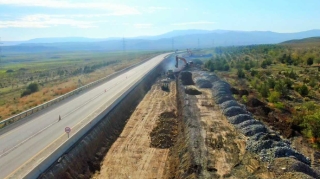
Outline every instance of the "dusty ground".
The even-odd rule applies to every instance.
[[[174,112],[176,109],[176,92],[175,83],[171,82],[169,86],[170,91],[168,92],[161,90],[161,85],[158,83],[153,86],[138,106],[128,121],[123,131],[120,136],[110,149],[102,162],[101,171],[93,176],[93,178],[99,178],[103,179],[110,178],[114,179],[115,178],[163,178],[165,163],[167,159],[170,145],[162,145],[161,141],[155,142],[156,146],[152,148],[150,135],[152,131],[159,135],[151,135],[161,140],[161,133],[158,128],[165,125],[160,121],[168,121],[168,117],[174,119]],[[173,115],[165,115],[164,112],[168,112]],[[171,121],[167,125],[172,123]]]
[[[203,174],[202,178],[246,178],[250,177],[265,178],[274,178],[274,174],[267,170],[267,163],[261,162],[257,156],[246,151],[246,137],[236,130],[233,125],[230,124],[221,112],[218,106],[213,102],[211,90],[201,89],[202,94],[190,97],[190,107],[198,109],[200,115],[201,131],[201,135],[205,142],[205,149],[207,153],[207,161],[204,161],[204,166],[206,166],[206,170]]]

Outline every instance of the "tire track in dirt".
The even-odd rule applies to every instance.
[[[159,149],[150,147],[150,139],[149,134],[155,126],[159,115],[166,110],[176,110],[175,101],[176,90],[174,81],[170,85],[171,92],[165,92],[161,90],[160,83],[155,84],[140,103],[128,121],[122,133],[115,143],[114,143],[105,157],[102,164],[100,173],[96,173],[92,178],[161,178],[163,175],[168,154],[169,149]]]

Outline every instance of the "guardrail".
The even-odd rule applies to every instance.
[[[116,107],[118,103],[122,101],[128,94],[146,78],[149,74],[153,73],[153,71],[162,63],[160,63],[152,69],[143,77],[133,85],[127,90],[122,93],[119,98],[118,98],[108,107],[99,114],[93,119],[85,125],[83,126],[65,142],[59,146],[56,150],[52,151],[48,156],[44,158],[38,166],[30,170],[23,178],[29,179],[33,178],[37,178],[41,173],[51,166],[54,162],[58,160],[60,156],[62,156],[65,152],[66,151],[77,143],[86,133],[90,131],[93,126],[94,126],[99,122],[112,110]],[[170,54],[166,56],[164,58],[165,60]]]
[[[79,92],[84,90],[111,79],[127,71],[132,68],[137,66],[155,57],[156,56],[152,56],[154,57],[148,58],[129,67],[123,69],[105,77],[90,83],[65,94],[51,100],[42,104],[22,112],[13,116],[2,121],[0,121],[0,129],[4,129],[3,128],[20,120],[35,113],[61,101],[69,97],[79,93]]]

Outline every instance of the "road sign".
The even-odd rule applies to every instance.
[[[71,132],[71,128],[70,127],[66,127],[65,130],[66,133],[70,133]]]

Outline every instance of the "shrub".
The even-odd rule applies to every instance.
[[[280,81],[276,83],[275,88],[274,86],[275,91],[279,92],[281,96],[283,96],[287,95],[289,91],[288,90],[284,82],[282,81]]]
[[[293,83],[294,82],[289,79],[290,78],[285,78],[284,82],[285,86],[289,89],[294,89],[292,87]]]
[[[228,71],[230,68],[228,64],[225,64],[223,68],[225,70],[223,71]]]
[[[245,74],[242,69],[238,69],[237,74],[238,78],[245,78]]]
[[[267,82],[267,83],[270,89],[271,87],[273,89],[275,87],[275,83],[276,84],[274,79],[273,78],[269,78]]]
[[[254,70],[251,70],[250,72],[251,76],[254,76],[258,74],[258,72]]]
[[[31,91],[28,89],[27,89],[21,93],[21,97],[23,97],[31,94]]]
[[[243,102],[247,103],[248,101],[248,99],[246,95],[244,95],[240,98],[242,98]]]
[[[27,90],[28,88],[31,92],[32,93],[39,91],[39,85],[36,83],[32,83],[28,85]]]
[[[313,63],[313,58],[308,58],[307,61],[307,65],[312,65]]]
[[[39,85],[36,83],[32,83],[28,85],[26,90],[21,93],[21,97],[23,97],[31,94],[35,92],[39,91]]]
[[[269,102],[275,103],[279,101],[280,97],[280,93],[276,91],[272,91],[269,96],[268,99]]]
[[[250,63],[245,63],[245,67],[244,65],[245,70],[247,70],[247,71],[251,69],[250,65],[248,64]]]
[[[299,87],[298,91],[300,95],[304,96],[308,95],[309,91],[307,86],[305,85],[301,85],[303,86]]]
[[[288,74],[289,78],[296,79],[297,78],[297,74],[295,72],[294,73],[292,69],[291,72]]]
[[[317,84],[316,80],[313,78],[312,78],[309,83],[309,84],[311,87],[315,87]]]
[[[261,97],[268,97],[269,91],[268,86],[266,84],[262,84],[259,89],[259,93],[263,96]]]
[[[267,66],[266,62],[264,60],[261,65],[262,68],[266,68]]]
[[[280,102],[275,103],[274,105],[277,109],[281,109],[281,110],[285,108],[284,104]]]
[[[305,128],[304,131],[305,134],[309,137],[319,138],[320,136],[320,111],[318,111],[310,115],[305,116],[302,124],[300,125]]]

